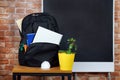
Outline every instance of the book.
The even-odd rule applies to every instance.
[[[33,43],[43,42],[44,44],[44,42],[47,43],[51,43],[59,45],[63,36],[62,34],[58,33],[53,31],[40,26],[39,26],[33,41]]]

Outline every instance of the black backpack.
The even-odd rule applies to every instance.
[[[59,66],[58,55],[59,45],[54,44],[50,43],[34,43],[30,44],[26,51],[25,50],[24,45],[28,43],[26,43],[27,41],[27,39],[26,34],[31,33],[36,33],[37,30],[39,26],[41,26],[48,29],[53,31],[58,32],[58,26],[56,21],[55,18],[47,13],[33,13],[29,15],[28,15],[23,19],[22,24],[22,31],[20,32],[21,38],[20,44],[19,47],[19,56],[18,54],[19,64],[21,65],[35,67],[40,67],[42,62],[45,61],[49,61],[52,68],[54,66]]]

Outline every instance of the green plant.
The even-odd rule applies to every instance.
[[[65,52],[67,54],[75,53],[76,49],[77,51],[76,39],[72,38],[69,38],[68,40],[67,38],[68,48],[67,50],[61,50],[59,51],[60,53]]]

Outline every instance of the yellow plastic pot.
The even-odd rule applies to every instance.
[[[73,65],[74,61],[75,54],[74,53],[70,54],[63,53],[59,53],[58,56],[59,58],[60,70],[72,70]]]

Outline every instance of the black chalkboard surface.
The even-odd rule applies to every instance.
[[[52,15],[56,18],[60,31],[63,35],[63,38],[60,47],[62,49],[66,49],[67,46],[66,43],[67,38],[73,37],[76,38],[77,42],[78,49],[75,58],[75,62],[113,62],[113,0],[44,0],[43,3],[43,11],[46,12],[50,13]]]

